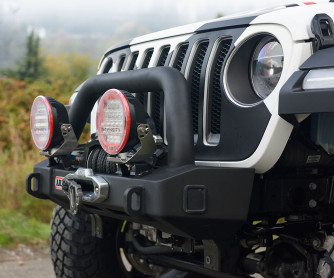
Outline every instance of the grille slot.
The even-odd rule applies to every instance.
[[[136,63],[139,53],[140,52],[134,52],[132,56],[132,57],[128,70],[134,70],[136,67]]]
[[[170,45],[166,45],[168,46],[164,46],[162,50],[158,61],[157,66],[165,66],[166,61],[170,50]]]
[[[225,39],[220,42],[217,50],[217,54],[214,60],[213,65],[214,65],[211,72],[210,77],[209,100],[209,105],[208,109],[209,117],[209,134],[214,135],[220,134],[221,118],[221,112],[222,88],[221,84],[222,80],[222,71],[223,65],[231,45],[232,39]],[[218,143],[220,138],[216,136],[212,136],[212,139],[214,139],[214,142],[210,142],[210,138],[208,138],[208,143]]]
[[[151,116],[155,122],[157,133],[163,136],[163,124],[164,116],[163,118],[164,112],[164,104],[163,106],[164,100],[164,95],[162,91],[158,92],[156,92],[152,93],[152,103]]]
[[[181,71],[182,67],[189,45],[190,44],[187,43],[183,44],[179,47],[178,52],[174,61],[173,66],[175,68],[180,71]]]
[[[198,118],[200,91],[200,79],[204,60],[208,47],[209,43],[208,39],[204,41],[200,42],[196,50],[194,57],[189,74],[189,78],[191,87],[191,100],[192,110],[193,130],[194,134],[198,134]]]
[[[150,62],[153,54],[153,50],[154,52],[153,48],[149,49],[148,49],[145,56],[142,66],[142,68],[148,68]]]
[[[157,133],[163,136],[163,130],[164,110],[164,97],[163,92],[153,92],[151,96],[152,101],[151,102],[151,116],[155,122]],[[168,46],[164,46],[160,54],[160,56],[158,60],[157,67],[166,65],[167,59],[170,49],[170,45],[166,45]]]
[[[103,71],[105,73],[110,73],[112,72],[113,62],[113,61],[110,57],[109,60]]]
[[[125,61],[125,55],[123,55],[119,58],[118,67],[117,65],[117,70],[119,73],[122,69]]]
[[[151,48],[146,51],[146,52],[144,60],[141,68],[148,68],[148,66],[152,57],[153,53],[153,48]],[[141,93],[136,95],[137,99],[143,104],[146,110],[147,110],[148,94],[146,91],[145,93]]]
[[[147,103],[147,93],[140,93],[136,94],[137,99],[146,107]]]

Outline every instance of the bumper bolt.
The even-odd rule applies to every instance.
[[[317,201],[312,199],[312,200],[309,201],[309,207],[311,208],[315,208],[317,205]]]
[[[309,188],[311,191],[315,191],[317,188],[317,184],[312,182],[312,183],[309,184]]]

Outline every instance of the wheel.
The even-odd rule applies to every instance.
[[[56,276],[58,278],[78,277],[83,278],[90,277],[94,278],[117,277],[123,277],[122,269],[120,268],[118,263],[110,263],[117,262],[117,256],[116,251],[113,247],[113,240],[115,235],[113,230],[107,231],[110,233],[102,239],[104,240],[92,236],[91,225],[91,219],[89,215],[81,212],[75,216],[65,209],[59,206],[54,209],[53,218],[51,225],[51,233],[50,238],[51,256]]]
[[[334,236],[330,235],[323,235],[324,239],[323,244],[316,247],[316,249],[301,245],[290,240],[282,239],[277,239],[273,245],[267,250],[261,275],[267,278],[311,278],[334,278]],[[316,241],[313,245],[316,246]]]
[[[121,254],[120,259],[126,267],[128,273],[132,273],[130,277],[143,278],[143,277],[150,278],[158,277],[161,278],[203,278],[207,277],[198,274],[190,273],[174,269],[170,269],[155,265],[152,264],[143,257],[136,251],[131,242],[132,241],[128,242],[125,238],[130,236],[126,235],[130,223],[124,221],[117,230],[116,237],[116,248],[121,251],[118,253]]]
[[[288,240],[284,239],[277,239],[271,247],[266,251],[265,260],[265,265],[264,272],[261,274],[266,278],[314,278],[314,265],[312,256],[310,252],[302,246],[293,241]]]
[[[334,277],[334,260],[333,262],[334,254],[334,236],[327,236],[323,245],[323,249],[325,249],[325,252],[323,256],[319,261],[318,267],[317,270],[317,278],[330,278]]]
[[[157,270],[160,278],[203,278],[203,276],[188,273],[172,269],[164,269],[161,267],[144,263],[139,254],[133,252],[130,259],[127,247],[123,245],[124,241],[124,233],[121,232],[122,228],[122,222],[111,219],[103,224],[104,235],[102,240],[92,236],[92,232],[91,217],[87,213],[81,212],[74,216],[70,211],[59,206],[57,206],[54,210],[51,226],[50,244],[52,261],[55,273],[57,278],[67,278],[71,277],[76,278],[133,278],[158,277],[152,273]]]

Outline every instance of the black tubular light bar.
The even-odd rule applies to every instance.
[[[168,155],[168,163],[169,167],[178,167],[189,164],[194,164],[194,150],[193,152],[194,141],[192,127],[190,96],[190,91],[189,86],[183,75],[175,69],[167,67],[159,67],[155,68],[143,69],[132,71],[109,73],[95,76],[87,80],[81,87],[69,113],[69,120],[78,139],[79,139],[91,111],[97,99],[108,90],[114,88],[136,93],[153,92],[163,91],[165,98],[166,120],[167,138],[169,146]]]

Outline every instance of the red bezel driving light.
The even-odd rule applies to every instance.
[[[42,96],[37,96],[32,105],[30,119],[30,127],[33,139],[35,144],[39,149],[43,150],[47,149],[50,145],[52,140],[53,134],[53,129],[54,121],[51,106],[49,102],[46,97]]]
[[[110,89],[104,93],[100,101],[98,106],[97,121],[97,129],[99,141],[102,147],[107,153],[115,155],[122,151],[122,150],[126,145],[129,137],[131,124],[131,117],[130,110],[128,102],[126,98],[120,90],[114,89]]]

